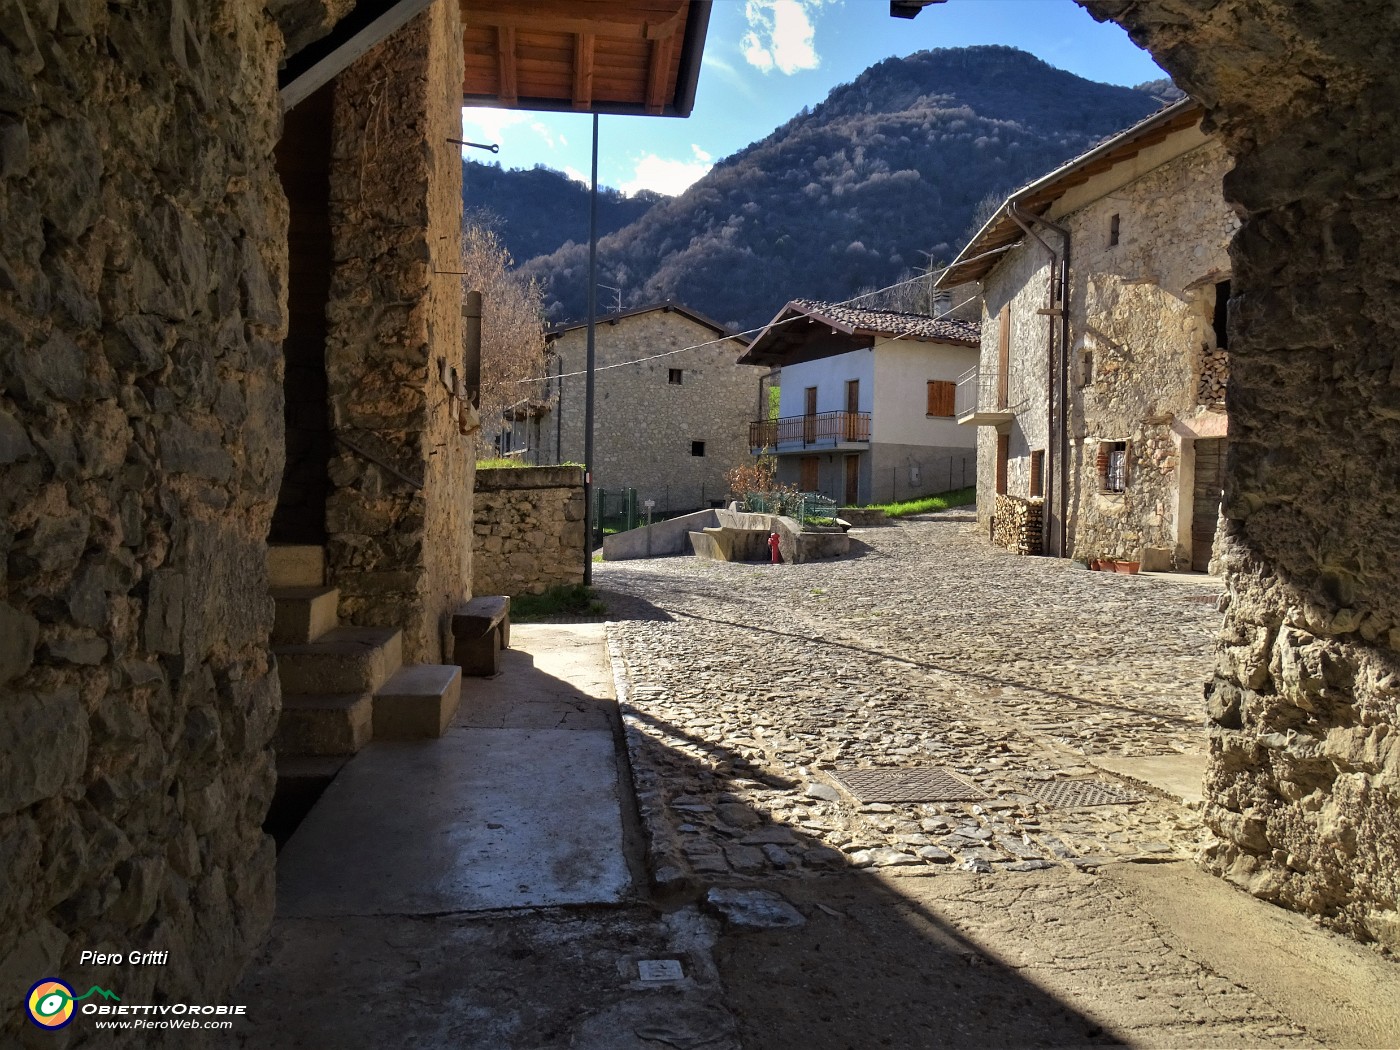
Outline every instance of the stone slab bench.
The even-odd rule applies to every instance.
[[[510,602],[509,596],[486,596],[475,598],[457,609],[452,616],[453,660],[465,675],[483,677],[499,673],[501,649],[509,648],[510,632],[509,608]]]

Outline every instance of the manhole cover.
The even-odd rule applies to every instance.
[[[1030,785],[1027,789],[1028,793],[1049,807],[1064,808],[1134,803],[1144,801],[1141,796],[1104,782],[1087,780],[1062,780],[1042,782]]]
[[[985,794],[966,781],[937,767],[913,768],[850,768],[830,771],[834,780],[862,803],[923,802],[977,800],[985,798]]]

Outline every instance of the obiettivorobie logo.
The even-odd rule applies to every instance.
[[[107,1000],[121,1002],[115,992],[95,985],[79,997],[68,984],[57,979],[49,978],[36,982],[30,989],[26,1003],[29,1018],[36,1026],[47,1029],[60,1029],[70,1024],[75,1013],[75,1004],[97,994]]]

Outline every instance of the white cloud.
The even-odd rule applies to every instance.
[[[821,0],[747,0],[745,12],[750,28],[741,41],[742,52],[748,63],[766,74],[775,69],[789,75],[804,70],[817,68],[821,63],[814,46],[814,31],[809,12],[819,6]]]
[[[591,179],[589,175],[571,166],[565,166],[563,170],[566,176],[573,180],[581,183],[586,187],[591,185]]]
[[[711,156],[697,145],[692,145],[692,157],[688,159],[668,159],[655,154],[645,154],[636,162],[634,177],[622,183],[619,188],[629,195],[645,189],[672,196],[680,194],[706,174],[713,167]]]

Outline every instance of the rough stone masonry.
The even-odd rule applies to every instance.
[[[1360,937],[1400,947],[1400,607],[1400,503],[1394,481],[1400,474],[1400,313],[1392,293],[1400,271],[1394,245],[1400,226],[1400,164],[1393,102],[1400,89],[1400,38],[1388,0],[1371,0],[1319,10],[1284,0],[1092,0],[1084,5],[1097,17],[1119,20],[1205,108],[1235,161],[1223,189],[1243,223],[1232,244],[1230,435],[1225,495],[1227,607],[1217,669],[1205,692],[1212,725],[1206,818],[1221,841],[1209,854],[1208,867],[1264,898],[1308,912]]]

